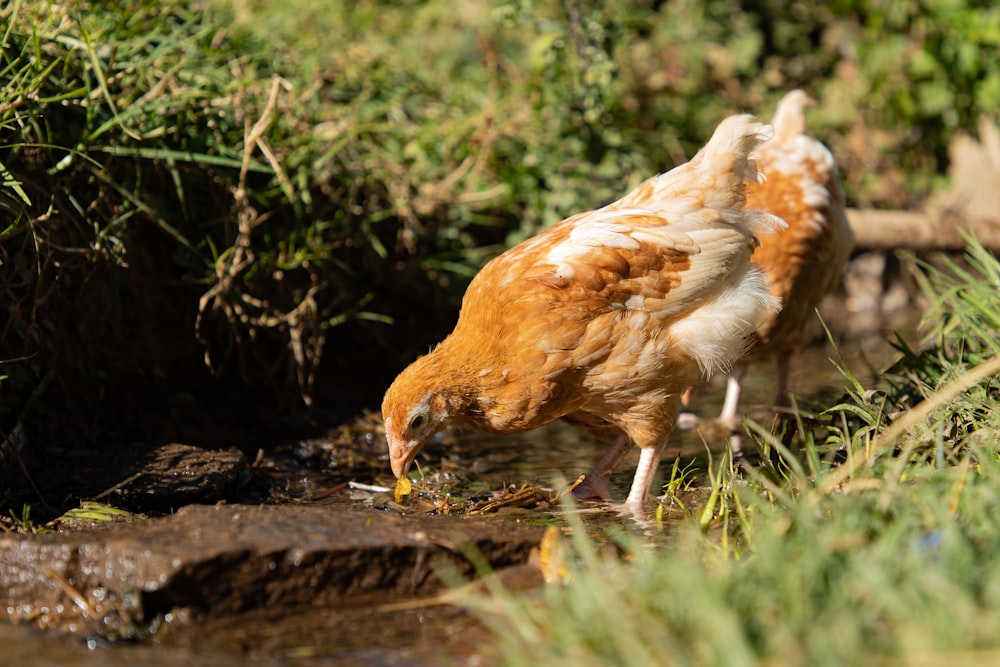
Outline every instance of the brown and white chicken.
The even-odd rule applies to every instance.
[[[777,380],[774,406],[779,411],[790,406],[788,387],[789,364],[795,354],[817,336],[819,322],[815,311],[823,297],[835,289],[853,247],[854,237],[846,218],[845,199],[836,162],[827,147],[807,133],[803,108],[814,103],[804,91],[794,90],[785,95],[778,104],[773,120],[774,138],[754,151],[751,157],[765,178],[747,185],[747,209],[761,210],[781,218],[788,226],[774,234],[763,236],[751,260],[764,270],[771,294],[782,302],[782,310],[765,312],[757,323],[755,343],[744,357],[736,363],[728,379],[726,396],[719,421],[734,434],[729,440],[735,456],[741,449],[739,406],[742,382],[750,364],[773,356],[776,361]]]
[[[593,491],[603,492],[607,476],[631,442],[640,447],[640,458],[626,503],[633,509],[643,507],[662,450],[679,414],[679,397],[685,388],[729,367],[743,354],[761,316],[778,310],[778,301],[768,292],[762,270],[749,261],[758,243],[753,231],[768,232],[781,221],[745,208],[745,180],[755,182],[759,176],[747,156],[770,136],[770,128],[747,115],[728,117],[690,162],[647,180],[623,198],[603,208],[573,216],[510,249],[484,266],[467,288],[456,328],[439,346],[404,369],[387,391],[382,406],[392,470],[396,477],[404,475],[425,442],[446,426],[460,424],[495,433],[522,432],[561,418],[596,431],[621,434],[590,480]]]

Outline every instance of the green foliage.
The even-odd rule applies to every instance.
[[[141,291],[149,303],[169,303],[165,321],[149,324],[175,345],[203,347],[214,372],[261,386],[292,389],[309,401],[324,350],[371,345],[371,362],[395,367],[434,340],[426,312],[455,308],[465,282],[491,255],[567,215],[605,204],[651,174],[688,159],[724,115],[748,109],[766,115],[786,89],[803,86],[821,102],[809,117],[815,133],[830,144],[842,165],[849,197],[857,205],[906,206],[922,200],[943,169],[951,133],[1000,108],[1000,11],[987,2],[928,3],[677,0],[661,3],[534,0],[333,3],[189,0],[76,3],[16,0],[1,7],[4,86],[0,92],[0,276],[3,306],[13,316],[0,341],[0,355],[8,359],[43,354],[50,366],[14,369],[5,387],[30,387],[59,361],[78,364],[76,381],[98,386],[119,372],[90,349],[61,348],[52,331],[68,332],[80,346],[102,337],[93,323],[120,322]],[[7,403],[8,414],[24,410],[24,395]],[[344,323],[373,322],[348,336]],[[92,304],[89,316],[66,304]]]
[[[43,533],[48,532],[47,528],[39,525],[34,522],[31,517],[31,504],[23,504],[19,514],[12,509],[8,510],[9,516],[0,518],[0,530],[7,532],[36,533]]]
[[[82,500],[79,507],[72,508],[46,525],[53,526],[69,526],[83,524],[104,523],[134,519],[138,517],[133,513],[98,502],[90,500]]]

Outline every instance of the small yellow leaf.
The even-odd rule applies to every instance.
[[[411,493],[412,489],[412,485],[409,479],[404,475],[397,480],[397,483],[394,496],[397,503],[401,502],[402,498]]]
[[[566,584],[573,578],[567,566],[561,532],[557,526],[549,526],[543,534],[540,545],[539,562],[545,582],[549,584],[556,583]]]

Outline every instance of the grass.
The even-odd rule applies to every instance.
[[[499,590],[466,601],[496,632],[507,665],[570,660],[577,665],[824,665],[993,663],[1000,659],[1000,515],[1000,358],[997,354],[1000,262],[972,239],[965,262],[923,267],[920,278],[933,304],[925,325],[930,345],[919,353],[903,348],[900,359],[876,389],[864,391],[847,371],[848,395],[801,434],[792,451],[764,437],[765,461],[756,470],[736,471],[728,460],[716,461],[707,472],[716,502],[686,508],[686,520],[662,527],[652,543],[633,534],[616,535],[628,559],[602,549],[570,515],[568,582],[547,585],[539,594],[515,596]]]

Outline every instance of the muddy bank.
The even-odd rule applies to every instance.
[[[198,648],[211,647],[238,656],[297,655],[314,658],[390,652],[397,657],[427,651],[448,651],[450,639],[463,627],[480,637],[483,631],[473,621],[448,606],[397,612],[379,609],[388,602],[429,597],[443,591],[442,572],[449,571],[470,579],[475,570],[470,560],[478,554],[496,570],[527,566],[543,530],[500,519],[484,522],[444,516],[405,516],[367,508],[364,503],[343,502],[325,506],[191,505],[170,516],[40,535],[0,535],[0,617],[102,644],[126,640]],[[528,565],[517,586],[540,584]],[[445,623],[429,622],[433,616]]]

